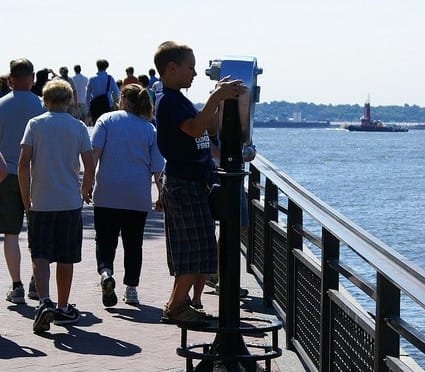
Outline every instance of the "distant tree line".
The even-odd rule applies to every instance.
[[[284,101],[275,101],[268,103],[262,103],[256,104],[255,111],[255,120],[263,121],[274,120],[286,120],[294,117],[294,113],[300,112],[303,120],[328,120],[332,122],[357,122],[364,112],[364,107],[358,104],[352,105],[345,104],[335,105],[329,105],[309,103],[303,102],[291,103]],[[416,105],[410,105],[406,104],[403,106],[371,106],[371,116],[372,120],[380,120],[383,122],[416,122],[425,123],[425,107],[420,107]]]

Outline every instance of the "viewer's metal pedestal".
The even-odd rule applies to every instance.
[[[278,346],[278,331],[282,326],[281,321],[255,318],[240,318],[240,201],[243,178],[245,174],[242,170],[242,160],[240,122],[237,101],[226,101],[224,105],[221,139],[221,166],[222,170],[219,174],[221,185],[221,191],[218,204],[220,225],[220,243],[219,266],[220,287],[219,302],[219,317],[212,320],[208,326],[196,327],[181,326],[181,345],[177,350],[177,354],[186,358],[186,371],[243,371],[252,372],[260,370],[256,361],[265,361],[265,371],[271,371],[271,359],[278,357],[282,354],[281,350]],[[214,341],[210,343],[192,344],[188,345],[187,335],[189,331],[194,331],[216,334]],[[260,345],[244,342],[243,335],[261,334],[271,332],[272,345]],[[195,367],[193,365],[193,359],[202,361]],[[251,353],[250,350],[262,350],[262,353]]]

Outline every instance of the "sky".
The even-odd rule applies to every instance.
[[[264,74],[257,76],[260,89],[260,102],[284,101],[323,104],[363,104],[369,95],[372,106],[413,104],[425,107],[425,0],[419,0],[215,0],[155,0],[151,1],[135,0],[75,0],[71,1],[51,0],[22,0],[18,1],[2,1],[0,5],[2,24],[0,55],[0,74],[8,73],[10,60],[21,57],[29,58],[37,70],[46,67],[58,71],[60,66],[67,66],[72,77],[74,64],[81,64],[83,74],[90,77],[96,73],[96,59],[106,58],[110,65],[108,72],[117,79],[124,79],[126,66],[134,66],[136,75],[145,74],[153,66],[153,57],[157,47],[162,41],[173,40],[189,45],[195,51],[197,75],[186,95],[195,103],[204,103],[215,83],[204,74],[210,60],[230,56],[255,56]]]

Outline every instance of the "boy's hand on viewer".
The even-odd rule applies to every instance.
[[[248,87],[244,84],[242,80],[239,79],[235,80],[230,80],[230,76],[226,76],[226,77],[217,82],[215,89],[213,93],[219,96],[220,100],[233,99],[238,99],[240,95],[242,95],[248,92]]]

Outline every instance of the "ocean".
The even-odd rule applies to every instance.
[[[253,128],[253,143],[257,146],[257,151],[277,166],[281,170],[333,208],[385,243],[421,268],[425,270],[425,243],[423,236],[425,221],[425,131],[413,130],[406,133],[350,132],[344,129],[334,127],[327,129]],[[424,310],[403,297],[401,313],[403,318],[412,323],[425,334],[425,323]],[[354,255],[347,255],[347,262],[358,272],[369,278],[373,273],[368,271]],[[411,354],[420,365],[425,369],[425,356],[402,341],[403,348]],[[358,301],[374,314],[374,304],[347,284]]]

